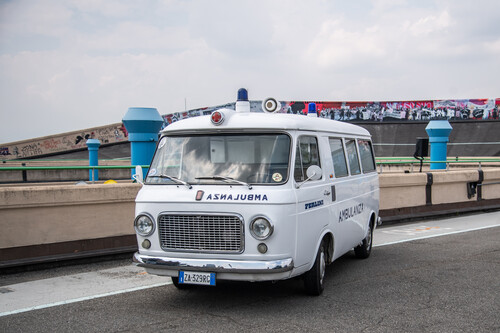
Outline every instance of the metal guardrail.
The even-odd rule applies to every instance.
[[[18,171],[39,170],[84,170],[107,169],[131,169],[135,168],[135,165],[106,165],[92,166],[76,165],[74,166],[45,166],[23,167],[0,167],[0,170],[9,171]],[[149,168],[149,165],[141,165],[142,168]]]
[[[12,166],[5,166],[7,167],[0,166],[0,171],[18,171],[41,170],[92,170],[93,175],[95,170],[104,169],[131,169],[135,168],[135,165],[122,165],[116,166],[19,166],[18,167]],[[454,158],[449,158],[445,161],[432,161],[428,158],[422,159],[422,164],[426,165],[430,165],[434,163],[446,163],[446,170],[448,170],[450,164],[478,164],[478,168],[481,169],[483,163],[499,163],[500,167],[500,158],[468,158],[452,157]],[[411,157],[380,157],[376,159],[376,163],[379,168],[379,173],[383,173],[383,165],[410,165],[411,169],[410,172],[413,172],[413,168],[415,164],[420,165],[421,161]],[[149,165],[141,165],[142,168],[149,168]],[[91,183],[95,183],[93,179]]]
[[[500,158],[463,158],[457,157],[449,158],[445,161],[432,161],[428,158],[425,158],[421,161],[412,157],[383,157],[379,158],[376,158],[376,163],[379,167],[379,173],[383,173],[383,165],[407,165],[409,164],[411,168],[410,172],[413,172],[413,167],[415,164],[419,165],[423,164],[426,165],[430,165],[435,163],[442,164],[446,164],[446,170],[450,169],[449,168],[450,164],[477,164],[479,169],[481,169],[484,163],[499,163],[500,167]]]
[[[106,169],[132,169],[136,167],[135,165],[127,166],[129,165],[125,166],[42,166],[8,167],[0,167],[0,171],[4,170],[5,171],[12,171],[45,170],[79,170],[83,169],[83,170]],[[149,165],[141,165],[142,168],[149,168]]]
[[[133,169],[137,166],[133,165],[115,165],[113,166],[17,166],[19,167],[13,166],[0,166],[0,171],[19,171],[23,172],[39,170],[89,170],[89,174],[91,172],[92,175],[95,175],[95,170],[106,169]],[[144,169],[149,167],[149,165],[139,165]],[[94,184],[96,182],[93,176],[90,181]]]
[[[492,157],[472,158],[450,157],[445,161],[441,161],[431,162],[429,158],[424,158],[424,161],[432,163],[455,162],[455,163],[466,162],[500,162],[500,158]],[[418,163],[420,162],[413,157],[376,157],[377,164],[386,161],[398,161],[407,162],[412,161]]]

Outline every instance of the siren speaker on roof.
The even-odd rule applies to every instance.
[[[271,98],[266,98],[262,103],[262,109],[266,112],[271,113],[275,112],[280,109],[281,109],[281,103],[276,100],[277,99]]]

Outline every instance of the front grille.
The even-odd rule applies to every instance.
[[[158,221],[158,225],[161,248],[164,250],[205,252],[220,253],[239,253],[243,252],[244,246],[244,226],[242,218],[237,215],[210,215],[184,214],[180,215],[176,214],[160,214]]]

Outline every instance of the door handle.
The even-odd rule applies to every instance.
[[[331,187],[331,191],[329,190],[325,190],[324,193],[325,196],[330,196],[331,194],[332,202],[336,201],[336,192],[335,185],[332,185]]]

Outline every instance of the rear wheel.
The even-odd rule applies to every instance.
[[[306,272],[304,276],[304,281],[306,291],[309,295],[320,296],[324,289],[324,280],[326,269],[326,259],[325,245],[323,241],[318,250],[314,265],[313,266],[310,271]]]
[[[367,235],[363,240],[361,244],[354,248],[355,254],[357,258],[364,259],[369,257],[372,249],[373,233],[373,223],[369,223],[369,229]]]

